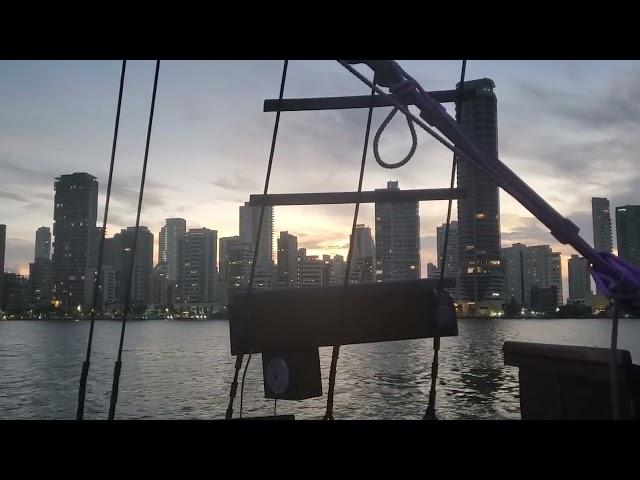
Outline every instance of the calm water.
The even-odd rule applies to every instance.
[[[224,417],[235,362],[229,353],[228,325],[227,321],[167,321],[151,320],[128,322],[118,405],[116,416],[123,419],[218,419]],[[459,337],[442,339],[437,409],[440,419],[519,419],[517,369],[503,366],[501,347],[506,340],[541,342],[605,347],[609,345],[610,320],[460,320]],[[0,419],[75,419],[78,381],[85,350],[89,323],[64,321],[0,321]],[[422,416],[428,395],[432,352],[431,339],[342,347],[339,361],[335,403],[335,417],[346,419],[417,419]],[[85,411],[86,418],[106,419],[120,325],[112,321],[96,322],[92,360]],[[259,354],[252,359],[245,387],[244,415],[270,415],[273,411],[273,401],[263,399],[261,359]],[[278,413],[293,413],[297,418],[318,419],[323,415],[326,397],[298,402],[278,401]],[[620,320],[619,348],[629,349],[636,364],[640,358],[640,320]],[[320,353],[324,387],[326,391],[331,349],[323,348]],[[235,406],[235,416],[239,409],[239,391]]]

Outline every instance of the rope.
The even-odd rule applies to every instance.
[[[416,152],[417,146],[417,137],[414,125],[410,118],[405,115],[408,124],[412,139],[412,145],[408,154],[400,161],[394,164],[384,162],[380,156],[379,149],[379,141],[382,133],[396,114],[398,111],[398,107],[394,107],[390,114],[385,119],[380,126],[374,137],[373,146],[374,157],[379,165],[388,169],[398,168],[409,162]]]
[[[258,228],[248,286],[248,322],[251,318],[251,298],[257,260],[264,217],[265,205],[261,206]],[[280,103],[279,103],[273,130],[271,146],[263,192],[267,196],[270,179],[277,137],[280,118]],[[233,414],[233,404],[235,399],[237,388],[237,380],[241,366],[242,366],[243,354],[239,354],[236,360],[235,372],[229,395],[229,402],[225,418],[230,421]],[[281,102],[283,98],[288,64],[288,60],[284,60],[279,96],[279,102]],[[242,417],[243,395],[245,378],[247,371],[253,352],[250,353],[246,363],[242,379],[241,392],[240,418]]]
[[[118,397],[119,381],[121,369],[121,361],[127,316],[130,308],[134,269],[140,219],[144,190],[148,157],[156,97],[158,79],[160,64],[160,60],[156,60],[156,65],[151,103],[146,141],[141,180],[137,210],[136,221],[129,274],[129,280],[128,287],[126,292],[125,301],[117,359],[114,366],[114,374],[110,402],[109,414],[108,419],[113,420],[115,416],[115,410]]]
[[[104,245],[108,215],[116,150],[118,133],[124,82],[126,67],[126,60],[123,60],[122,65],[115,123],[111,155],[104,213],[102,230],[100,239],[97,272],[97,279],[95,279],[89,333],[85,361],[83,362],[78,395],[77,415],[76,420],[83,420],[86,391],[86,386],[90,364],[95,317],[95,307],[98,299],[98,295],[101,284],[101,272],[103,260]]]
[[[619,318],[619,306],[618,302],[614,300],[614,308],[612,322],[611,342],[610,361],[610,380],[611,390],[612,412],[612,416],[614,420],[620,420],[619,403],[618,367],[616,355],[617,351],[618,328]]]
[[[434,351],[432,365],[430,390],[429,395],[428,405],[423,418],[425,420],[436,420],[435,408],[436,394],[436,384],[438,375],[439,365],[440,335],[439,337],[437,330],[433,340],[433,347]],[[439,292],[443,292],[443,286],[449,236],[453,197],[450,196],[448,203],[445,231],[441,261],[440,260],[441,269],[437,288]],[[456,98],[456,110],[455,117],[457,124],[461,120],[463,92],[466,68],[466,60],[462,60],[461,77]],[[454,189],[457,163],[455,154],[453,155],[450,183],[450,189],[452,193]]]
[[[333,420],[333,407],[335,384],[337,369],[337,365],[340,349],[340,345],[335,345],[332,350],[332,357],[329,378],[329,386],[327,400],[326,411],[323,420]],[[360,202],[356,202],[352,226],[348,253],[345,271],[344,284],[345,289],[347,288],[350,274],[357,221],[360,207]],[[373,110],[373,101],[369,109],[362,156],[358,187],[359,194],[362,190],[363,179],[366,161]],[[375,90],[372,86],[371,97],[372,101],[375,94]],[[373,85],[375,85],[375,75]]]

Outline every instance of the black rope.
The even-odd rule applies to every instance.
[[[612,412],[612,416],[614,420],[620,420],[619,405],[619,395],[618,372],[617,349],[619,314],[619,307],[618,303],[615,299],[613,302],[614,306],[612,322],[611,342],[610,359],[610,382],[611,390]]]
[[[284,60],[279,96],[279,101],[273,130],[271,146],[266,175],[263,194],[267,196],[276,144],[281,111],[280,110],[281,102],[283,98],[288,64],[288,60]],[[254,250],[248,287],[248,322],[251,318],[251,297],[256,266],[264,217],[265,205],[261,205],[259,221]],[[243,354],[239,354],[237,358],[234,376],[229,395],[229,402],[225,418],[231,420],[233,413],[233,404],[235,399],[237,388],[237,378],[242,364]],[[245,379],[248,367],[252,357],[252,351],[248,357],[243,374],[241,386],[241,393],[240,418],[242,417],[243,397]]]
[[[408,163],[415,153],[417,148],[417,137],[414,125],[410,118],[405,115],[408,124],[412,139],[412,145],[408,154],[400,161],[393,164],[384,162],[381,157],[379,151],[379,141],[382,133],[398,111],[398,107],[394,107],[392,110],[382,123],[374,136],[373,147],[374,156],[378,164],[384,168],[391,169],[400,167]]]
[[[120,116],[124,82],[126,67],[126,60],[123,60],[122,64],[117,107],[114,130],[108,180],[102,230],[99,246],[99,250],[97,270],[97,278],[94,277],[94,288],[90,324],[85,361],[83,362],[81,376],[79,386],[77,411],[76,420],[83,420],[86,391],[86,386],[90,365],[96,308],[99,292],[101,285],[101,272],[103,260],[104,245],[108,215],[116,150]]]
[[[332,350],[332,357],[329,378],[329,383],[326,410],[323,420],[333,420],[333,407],[335,384],[337,365],[340,349],[340,345],[335,345]],[[352,259],[356,228],[360,205],[360,202],[356,202],[352,226],[348,253],[345,271],[344,284],[345,290],[348,286]],[[362,192],[363,179],[366,161],[373,111],[373,101],[369,109],[365,134],[361,164],[358,185],[358,193]],[[372,88],[371,95],[372,101],[375,94],[375,89]],[[375,75],[373,85],[375,85]]]
[[[240,403],[239,418],[242,418],[243,406],[243,398],[245,381],[248,369],[248,367],[252,358],[253,350],[252,348],[251,350],[247,358],[247,359],[243,372],[241,384],[240,395]]]
[[[115,410],[118,397],[119,381],[121,369],[121,361],[126,323],[130,308],[134,269],[135,269],[135,257],[137,246],[140,219],[144,190],[148,157],[156,97],[158,79],[160,64],[160,60],[156,60],[156,65],[151,103],[146,141],[142,172],[139,194],[135,227],[129,274],[129,281],[125,296],[125,302],[119,344],[117,359],[114,366],[114,374],[110,402],[109,414],[108,419],[113,420],[115,416]]]
[[[440,337],[437,330],[433,340],[433,347],[434,351],[431,372],[431,380],[428,404],[423,419],[428,420],[436,420],[435,408],[436,394],[436,384],[438,375],[439,363]],[[442,253],[440,261],[440,272],[438,284],[438,292],[443,293],[443,286],[446,263],[448,242],[449,238],[451,214],[452,210],[452,196],[449,197]],[[466,68],[466,60],[462,60],[461,77],[456,96],[456,109],[455,116],[456,122],[460,123],[462,108],[463,92]],[[450,183],[450,189],[452,193],[454,189],[457,163],[455,154],[453,155]]]

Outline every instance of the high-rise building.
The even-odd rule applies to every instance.
[[[459,272],[458,251],[458,221],[450,221],[449,234],[447,242],[447,249],[446,258],[444,262],[445,277],[456,278]],[[446,224],[442,224],[442,226],[436,228],[437,238],[437,270],[439,271],[443,268],[442,263],[442,257],[443,253],[446,228]]]
[[[6,240],[6,225],[0,223],[0,310],[2,310],[3,302],[4,286],[3,288],[4,276],[5,252]]]
[[[528,254],[526,245],[517,242],[510,247],[503,248],[501,251],[502,262],[504,270],[504,297],[506,302],[510,302],[512,298],[520,305],[524,305],[528,304],[528,293],[530,289],[529,276],[527,271],[528,261]]]
[[[594,241],[593,245],[595,250],[602,252],[607,252],[611,253],[613,249],[611,220],[609,199],[605,198],[592,197],[592,213],[593,233]]]
[[[616,224],[618,256],[635,266],[640,266],[640,205],[626,205],[624,206],[616,207]]]
[[[440,274],[439,270],[436,266],[436,265],[431,262],[427,262],[427,278],[438,278]]]
[[[375,203],[375,258],[376,264],[375,279],[382,282],[386,281],[420,279],[420,239],[419,234],[420,226],[419,207],[418,202],[395,202],[393,203]],[[386,190],[399,190],[398,181],[388,181]]]
[[[248,243],[253,247],[257,237],[261,207],[255,207],[249,206],[248,202],[243,206],[239,206],[239,235],[243,242]],[[261,237],[258,255],[258,263],[273,264],[273,234],[274,216],[273,207],[266,207],[264,213]]]
[[[239,236],[223,237],[219,239],[219,261],[221,300],[223,305],[228,305],[234,293],[245,289],[248,285],[250,273],[253,252],[251,244],[243,242]]]
[[[172,297],[170,293],[171,291],[166,271],[166,265],[160,261],[153,269],[151,274],[150,285],[151,292],[150,295],[150,303],[156,307],[161,308],[166,308],[173,305]]]
[[[592,295],[588,260],[585,258],[575,254],[573,254],[568,262],[568,271],[569,293],[568,302],[579,302],[591,306]]]
[[[353,245],[353,252],[352,259],[369,257],[374,258],[375,254],[375,246],[371,231],[371,228],[363,224],[356,225],[355,234]]]
[[[343,256],[339,255],[335,255],[332,259],[329,255],[323,255],[323,261],[325,264],[325,275],[323,280],[325,285],[344,285],[346,264]],[[352,267],[350,279],[350,283],[360,283],[361,274],[358,269],[362,267]],[[365,281],[371,281],[373,268],[372,264],[367,266],[363,264],[369,273],[369,275],[366,275]]]
[[[130,297],[130,306],[137,308],[141,308],[149,303],[150,293],[150,277],[153,266],[153,235],[146,226],[139,226],[135,256],[136,258],[132,261],[136,227],[129,227],[114,236],[116,245],[120,246],[118,254],[119,258],[115,263],[119,265],[120,304],[125,305],[131,275],[131,269],[133,263],[133,272]]]
[[[51,259],[51,233],[49,227],[44,227],[44,226],[37,229],[36,233],[35,248],[35,252],[34,259],[42,258]]]
[[[266,207],[264,214],[260,242],[254,276],[253,283],[253,288],[271,288],[276,285],[277,275],[273,259],[273,236],[274,216],[273,207]],[[242,241],[251,245],[252,253],[255,246],[259,224],[260,213],[261,207],[253,207],[246,204],[240,207],[239,235]]]
[[[352,261],[350,275],[350,283],[370,283],[375,281],[375,244],[371,232],[371,228],[359,223],[356,227],[353,245]]]
[[[544,287],[533,286],[530,291],[530,308],[535,312],[549,314],[553,314],[559,304],[557,299],[558,297],[556,286]]]
[[[28,279],[21,275],[14,273],[4,273],[3,275],[4,279],[3,284],[4,291],[3,296],[3,303],[0,307],[0,309],[10,313],[20,314],[28,310],[31,304],[29,283]]]
[[[316,255],[308,256],[306,253],[306,248],[300,248],[298,251],[298,283],[300,287],[322,287],[325,283],[325,276],[324,272],[325,268],[323,260]]]
[[[165,224],[161,229],[159,236],[159,251],[158,262],[166,265],[166,276],[169,281],[177,284],[180,271],[184,260],[181,258],[182,254],[182,243],[186,234],[186,221],[181,218],[169,218],[165,220]]]
[[[277,285],[283,287],[297,287],[297,258],[298,248],[297,237],[288,233],[287,231],[282,231],[277,241],[277,270],[278,274],[277,281]]]
[[[101,291],[98,297],[98,308],[103,311],[109,311],[113,306],[117,306],[119,302],[118,292],[117,285],[118,287],[117,279],[118,279],[116,270],[110,266],[103,266],[102,268],[100,285]]]
[[[209,304],[213,305],[217,288],[217,231],[206,228],[197,228],[188,230],[185,237],[184,260],[184,293],[183,304]]]
[[[468,314],[481,316],[495,314],[502,308],[503,276],[500,258],[500,225],[499,190],[496,183],[463,159],[458,158],[457,187],[465,191],[464,197],[458,200],[458,260],[460,269],[457,282],[457,294]],[[460,124],[465,132],[484,153],[493,156],[498,155],[497,100],[494,91],[495,85],[492,80],[486,78],[464,82],[464,90],[475,90],[475,96],[462,102],[462,108],[460,114]]]
[[[54,279],[53,272],[53,265],[51,259],[40,256],[36,256],[35,261],[29,264],[29,282],[31,294],[31,302],[34,307],[46,307],[50,305],[53,295],[53,283]]]
[[[555,287],[557,305],[562,305],[563,301],[561,258],[560,252],[553,252],[549,245],[541,245],[528,247],[528,259],[529,287],[529,296],[531,288],[546,289]]]
[[[93,287],[92,282],[85,282],[85,276],[96,268],[97,261],[98,231],[96,227],[98,185],[97,178],[87,173],[74,173],[57,177],[54,184],[55,194],[53,237],[54,235],[53,266],[55,278],[54,289],[54,297],[64,309],[72,309],[83,304],[85,297],[85,289],[88,283]]]
[[[563,303],[563,298],[561,266],[561,257],[559,252],[553,252],[548,245],[533,246],[529,247],[518,242],[510,247],[501,249],[501,254],[504,273],[504,281],[505,289],[503,297],[507,303],[513,298],[521,305],[532,306],[531,292],[533,288],[537,289],[539,295],[548,295],[551,290],[545,291],[540,290],[553,287],[556,297],[555,302],[557,306]]]

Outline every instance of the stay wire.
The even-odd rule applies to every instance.
[[[267,169],[264,187],[263,194],[267,195],[269,186],[279,126],[281,110],[280,110],[285,88],[288,64],[288,60],[284,60],[279,95],[279,102],[277,108]],[[266,205],[262,204],[260,211],[258,229],[255,243],[248,287],[248,322],[251,318],[251,298],[258,255]],[[225,417],[228,421],[232,418],[233,412],[233,405],[236,395],[238,374],[242,364],[243,354],[239,354],[236,360],[234,379],[231,386],[229,398],[229,402]],[[250,361],[254,351],[250,351],[243,373],[240,391],[240,418],[242,418],[243,398],[245,379]]]
[[[115,416],[115,412],[118,396],[119,383],[121,368],[121,361],[125,331],[128,314],[130,309],[133,279],[135,267],[135,256],[137,248],[141,211],[143,199],[151,135],[155,105],[160,64],[160,60],[156,60],[156,65],[151,103],[146,141],[141,180],[139,194],[133,243],[130,262],[128,283],[125,296],[125,300],[118,351],[117,359],[114,366],[114,373],[113,382],[110,400],[110,405],[108,419],[113,420]]]
[[[332,357],[330,369],[326,411],[323,420],[333,420],[333,409],[335,384],[337,369],[337,365],[340,349],[340,345],[334,345],[332,351]],[[355,206],[348,252],[345,271],[344,284],[345,290],[348,286],[352,261],[355,234],[360,205],[359,200]],[[369,109],[365,134],[358,185],[358,193],[361,193],[366,162],[373,112],[373,100]],[[376,80],[374,74],[373,86],[371,92],[371,100],[375,95],[375,88]]]
[[[433,356],[430,389],[428,403],[423,419],[426,420],[436,420],[435,406],[436,396],[436,384],[438,375],[439,363],[440,337],[436,331],[433,340]],[[446,268],[447,249],[448,245],[453,198],[450,194],[448,205],[443,245],[442,254],[440,260],[440,271],[438,285],[438,289],[439,295],[443,293],[444,276]],[[457,90],[455,119],[458,124],[461,120],[463,95],[466,67],[466,60],[462,61],[460,82]],[[454,190],[457,164],[456,154],[453,155],[450,183],[450,188],[452,195]]]
[[[83,363],[79,386],[76,420],[83,420],[86,391],[86,386],[89,372],[96,310],[96,306],[101,285],[101,274],[106,230],[112,185],[112,180],[114,168],[122,100],[126,68],[126,60],[122,60],[122,64],[116,114],[108,179],[102,229],[100,238],[97,269],[97,277],[94,278],[94,284],[93,299],[86,353],[86,357]]]

